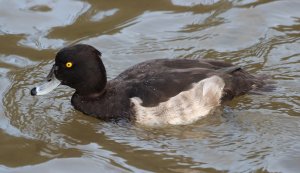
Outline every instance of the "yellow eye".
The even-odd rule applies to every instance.
[[[71,63],[73,62],[68,62],[64,65],[68,68],[71,68],[73,64]]]

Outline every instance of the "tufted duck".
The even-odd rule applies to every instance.
[[[238,67],[229,63],[212,60],[186,59],[159,59],[147,61],[136,65],[124,71],[113,80],[107,81],[106,72],[104,65],[101,60],[101,54],[98,50],[91,46],[83,44],[76,45],[64,48],[57,53],[54,64],[49,74],[45,83],[32,89],[30,95],[42,95],[48,93],[60,84],[69,86],[76,90],[72,97],[71,102],[76,109],[88,115],[94,116],[103,120],[111,120],[126,119],[136,123],[153,126],[160,125],[169,125],[188,124],[196,121],[202,117],[207,115],[223,102],[232,98],[246,93],[252,89],[262,87],[264,82]]]

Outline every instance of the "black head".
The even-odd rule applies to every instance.
[[[69,86],[75,89],[79,95],[88,95],[98,93],[102,91],[105,87],[107,81],[105,68],[101,60],[101,54],[98,50],[91,46],[83,44],[76,45],[64,48],[58,52],[55,59],[54,70],[53,70],[56,78],[61,81],[61,84]]]

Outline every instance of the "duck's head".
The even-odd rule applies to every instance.
[[[107,81],[105,68],[101,60],[101,54],[98,50],[91,46],[83,44],[80,44],[68,47],[67,47],[60,50],[57,54],[55,59],[55,63],[52,68],[44,83],[39,86],[35,87],[31,90],[31,95],[43,95],[48,93],[54,89],[61,84],[74,88],[79,95],[85,96],[101,93],[105,87]]]

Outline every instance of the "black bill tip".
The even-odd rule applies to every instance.
[[[36,87],[35,87],[30,91],[32,92],[30,92],[32,96],[38,95],[37,94]]]

